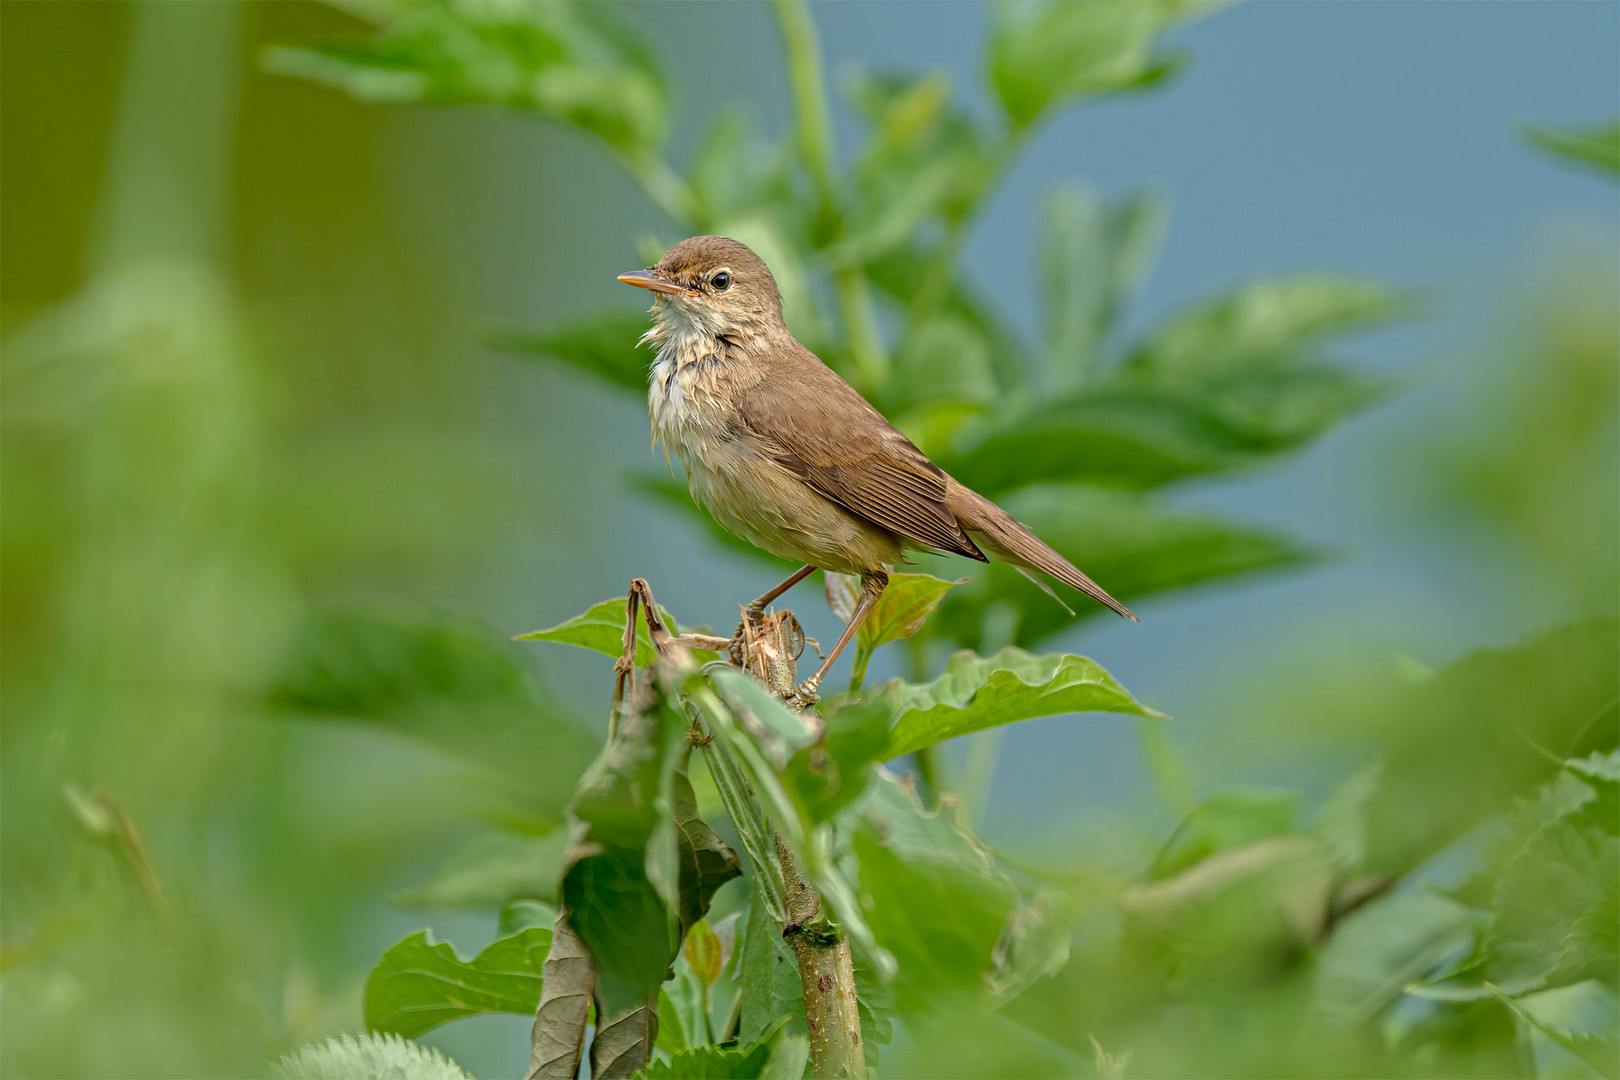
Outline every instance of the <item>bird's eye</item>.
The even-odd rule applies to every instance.
[[[732,276],[729,271],[722,270],[712,276],[710,283],[712,287],[715,291],[724,291],[728,289],[732,282]]]

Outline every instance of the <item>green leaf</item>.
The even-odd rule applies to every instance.
[[[692,971],[704,987],[711,987],[719,978],[723,964],[721,943],[706,921],[700,919],[689,929],[683,948],[684,956]]]
[[[315,81],[343,90],[364,102],[451,105],[492,104],[531,111],[592,133],[623,153],[645,152],[662,140],[667,122],[667,90],[648,52],[596,5],[431,3],[393,7],[382,31],[369,40],[320,46],[274,48],[264,61],[271,72]]]
[[[1075,712],[1113,712],[1147,716],[1161,715],[1138,702],[1095,662],[1083,657],[1057,654],[1038,656],[1010,647],[987,659],[963,650],[951,657],[942,675],[926,684],[910,684],[898,679],[883,684],[872,698],[896,717],[884,755],[887,760],[968,733],[1033,718]]]
[[[1384,896],[1353,912],[1338,924],[1324,945],[1314,972],[1314,1006],[1322,1015],[1345,1027],[1358,1026],[1378,1015],[1411,984],[1434,973],[1446,961],[1466,954],[1473,942],[1481,916],[1456,902],[1430,892],[1418,891]]]
[[[1293,790],[1253,787],[1235,787],[1217,793],[1193,809],[1179,825],[1177,831],[1158,856],[1149,875],[1155,880],[1173,876],[1218,852],[1244,846],[1265,838],[1284,834],[1291,830],[1298,810],[1299,794]]]
[[[546,695],[533,671],[510,642],[474,621],[385,608],[350,608],[322,613],[300,626],[268,694],[269,706],[282,713],[373,724],[427,741],[455,755],[481,763],[512,781],[507,794],[546,817],[562,810],[559,792],[568,789],[592,755],[591,738]]]
[[[465,847],[440,865],[423,885],[394,894],[390,899],[395,906],[406,908],[499,908],[519,898],[551,901],[556,898],[567,837],[561,830],[540,837],[493,830],[481,834]]]
[[[643,311],[616,311],[546,328],[528,328],[507,324],[496,324],[486,327],[479,336],[486,345],[510,353],[559,361],[603,379],[614,386],[643,395],[647,393],[652,354],[637,348],[641,337],[650,327],[649,316]]]
[[[587,946],[597,970],[596,997],[599,1008],[612,1018],[629,1013],[652,999],[679,947],[678,832],[671,818],[672,786],[684,757],[686,720],[659,696],[626,714],[615,737],[581,780],[568,810],[573,829],[569,865],[563,878],[562,895],[572,929]]]
[[[661,1000],[669,1002],[673,1016],[683,1033],[684,1044],[681,1049],[690,1049],[713,1044],[714,1040],[708,1014],[708,991],[684,957],[676,960],[673,978],[666,981],[660,992]],[[661,1021],[666,1014],[661,1012]]]
[[[515,900],[503,906],[499,913],[497,923],[497,937],[507,937],[533,927],[552,927],[558,918],[559,910],[555,904],[536,900]]]
[[[685,1032],[685,1023],[681,1016],[681,1011],[670,994],[672,982],[668,980],[659,990],[658,1007],[659,1025],[655,1048],[671,1055],[678,1053],[688,1048],[690,1041]]]
[[[435,1048],[422,1046],[392,1034],[367,1033],[359,1035],[345,1035],[301,1047],[292,1055],[283,1057],[270,1071],[280,1080],[428,1080],[472,1080],[471,1076]]]
[[[680,922],[683,929],[694,927],[705,918],[715,893],[727,882],[741,875],[740,861],[727,843],[699,816],[695,797],[684,761],[670,780],[670,812],[676,829],[679,867]]]
[[[807,1037],[802,986],[795,957],[781,937],[779,925],[769,916],[758,889],[751,891],[751,901],[737,957],[737,977],[740,984],[741,1001],[738,1035],[744,1043],[758,1040],[783,1017],[788,1018],[785,1034]]]
[[[975,1000],[986,991],[1003,931],[1019,904],[1017,889],[1005,874],[997,870],[987,850],[945,812],[925,813],[912,791],[886,772],[871,784],[851,843],[859,863],[861,900],[877,942],[892,953],[899,965],[897,984],[903,1006],[930,1003],[947,1007]]]
[[[1039,979],[1051,976],[1062,970],[1069,961],[1073,929],[1078,915],[1079,905],[1074,896],[1054,889],[1039,889],[1031,901],[1014,911],[994,957],[996,966],[990,985],[998,1000],[1009,1001]]]
[[[1407,318],[1418,309],[1415,295],[1373,281],[1344,275],[1302,274],[1259,280],[1175,316],[1157,329],[1136,349],[1127,364],[1132,374],[1168,383],[1202,382],[1212,375],[1225,374],[1260,364],[1269,366],[1280,356],[1295,354],[1323,338]]]
[[[994,24],[990,52],[990,80],[1014,128],[1026,127],[1057,102],[1149,85],[1164,76],[1163,61],[1153,53],[1158,34],[1199,5],[1157,0],[1134,0],[1130,3],[1082,3],[1004,4],[993,6]]]
[[[1376,792],[1368,799],[1366,873],[1399,874],[1418,864],[1520,796],[1557,775],[1561,766],[1531,748],[1539,746],[1561,756],[1579,757],[1620,744],[1620,674],[1612,660],[1620,650],[1620,626],[1614,619],[1600,619],[1552,630],[1515,647],[1480,650],[1446,667],[1429,684],[1401,689],[1370,703],[1358,725],[1364,737],[1376,737],[1386,745],[1386,760]]]
[[[1107,204],[1080,188],[1061,187],[1049,197],[1044,208],[1041,253],[1041,279],[1045,295],[1047,361],[1055,388],[1071,392],[1083,385],[1099,363],[1104,342],[1117,321],[1121,307],[1143,280],[1162,236],[1165,212],[1160,200],[1141,194]]]
[[[1317,557],[1297,542],[1276,533],[1242,527],[1217,518],[1171,511],[1140,495],[1072,485],[1040,485],[999,500],[1007,511],[1123,602],[1130,603],[1153,594],[1241,575],[1303,566]],[[996,611],[1007,610],[1017,619],[1010,632],[1015,643],[1026,648],[1073,626],[1075,618],[1115,617],[1086,597],[1072,593],[1073,616],[1012,568],[999,563],[977,570],[975,583],[953,590],[927,628],[970,648],[982,648],[987,619]]]
[[[1117,380],[1085,394],[1040,404],[1026,411],[1009,413],[975,432],[940,460],[943,467],[970,487],[990,495],[1042,481],[1082,482],[1124,489],[1148,489],[1188,477],[1249,468],[1302,447],[1353,414],[1377,402],[1387,391],[1386,383],[1326,364],[1281,363],[1219,374],[1194,387]]]
[[[1564,128],[1527,124],[1520,124],[1521,134],[1536,147],[1567,164],[1597,169],[1606,174],[1620,177],[1620,116],[1607,123],[1585,128]]]
[[[586,611],[553,627],[516,635],[514,640],[526,641],[534,640],[575,645],[618,659],[624,651],[624,635],[627,613],[627,602],[623,597],[598,602]],[[652,664],[655,654],[644,620],[638,619],[636,654],[635,662],[639,668]],[[681,632],[677,621],[660,604],[659,615],[673,635]],[[713,654],[702,654],[707,658],[713,658]]]
[[[813,825],[826,822],[861,794],[873,773],[872,764],[881,761],[889,744],[891,714],[886,702],[856,702],[831,710],[826,717],[826,731],[822,741],[801,751],[791,759],[783,773],[783,782],[803,817]]]
[[[1497,990],[1499,998],[1522,1020],[1583,1061],[1602,1076],[1611,1078],[1620,1076],[1620,1005],[1613,989],[1595,981],[1587,982],[1516,999]]]
[[[875,650],[886,643],[911,637],[917,633],[951,588],[968,580],[947,581],[925,574],[897,573],[890,575],[887,587],[857,631],[853,681],[857,687]],[[847,575],[828,574],[826,590],[829,604],[835,614],[847,624],[859,599],[859,581]]]
[[[771,1058],[772,1043],[763,1041],[750,1044],[742,1049],[725,1049],[715,1046],[696,1047],[671,1056],[670,1060],[655,1062],[639,1075],[651,1080],[757,1080],[766,1075],[766,1067]]]
[[[792,755],[815,742],[820,734],[819,726],[808,721],[799,713],[789,708],[751,676],[736,668],[717,667],[710,670],[709,679],[724,702],[776,769],[780,770]]]
[[[541,996],[542,970],[553,936],[550,928],[534,927],[493,943],[470,961],[461,961],[449,943],[435,942],[430,931],[424,930],[410,935],[386,951],[367,979],[364,994],[365,1021],[369,1029],[413,1037],[452,1020],[487,1013],[533,1014]]]

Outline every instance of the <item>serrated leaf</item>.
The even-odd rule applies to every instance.
[[[627,601],[623,598],[613,598],[597,603],[586,611],[552,627],[516,635],[514,641],[544,641],[574,645],[617,659],[624,652],[624,636],[627,614]],[[656,654],[643,621],[638,621],[635,664],[640,668],[651,664]],[[668,627],[676,625],[661,605],[658,612]]]
[[[1593,168],[1612,176],[1620,176],[1620,116],[1608,123],[1586,128],[1553,127],[1529,124],[1520,125],[1521,134],[1538,148],[1567,164]]]
[[[316,81],[345,91],[360,100],[384,103],[453,105],[492,104],[532,111],[590,132],[626,154],[649,149],[662,139],[667,121],[667,91],[649,53],[607,14],[590,5],[430,3],[384,9],[382,30],[369,40],[322,46],[272,48],[265,66],[274,73]]]
[[[1010,646],[988,659],[965,651],[953,655],[939,677],[925,684],[912,684],[896,679],[882,685],[871,698],[896,717],[884,755],[888,760],[967,733],[1033,718],[1072,712],[1115,712],[1146,716],[1162,715],[1138,702],[1095,662],[1083,657],[1057,654],[1038,656]]]
[[[552,901],[556,898],[567,837],[561,830],[544,836],[523,835],[492,830],[479,835],[464,848],[438,866],[425,884],[393,894],[389,901],[401,908],[499,908],[518,898]]]
[[[1609,783],[1620,784],[1620,751],[1611,751],[1604,753],[1595,751],[1587,757],[1569,759],[1564,764],[1565,768],[1591,779]]]
[[[969,580],[946,581],[926,574],[895,573],[891,575],[884,591],[857,631],[852,683],[859,686],[871,656],[882,645],[914,636],[938,606],[950,589]],[[829,605],[847,623],[853,612],[859,593],[858,583],[846,575],[827,574]]]
[[[1562,1047],[1584,1061],[1602,1076],[1610,1078],[1620,1076],[1620,1025],[1615,1018],[1620,1015],[1620,1005],[1612,989],[1593,981],[1519,998],[1497,991],[1499,998],[1521,1019]]]
[[[1413,295],[1375,281],[1344,275],[1297,275],[1259,280],[1172,317],[1148,336],[1127,362],[1131,374],[1169,383],[1199,381],[1298,353],[1320,339],[1409,317],[1418,309]]]
[[[772,1041],[754,1042],[741,1049],[725,1049],[715,1046],[695,1047],[671,1056],[670,1060],[654,1062],[641,1075],[650,1080],[758,1080],[766,1075],[766,1067],[772,1056]]]
[[[945,811],[925,813],[912,791],[886,772],[870,785],[851,844],[859,863],[861,900],[878,943],[892,953],[899,966],[897,985],[904,1005],[962,1006],[984,994],[994,968],[997,945],[1020,900],[1015,885],[995,865],[987,850]]]
[[[598,377],[619,388],[646,395],[653,354],[638,347],[639,340],[650,326],[649,317],[643,310],[610,312],[546,328],[528,328],[507,324],[495,324],[485,328],[480,336],[486,345],[509,353],[558,361]]]
[[[551,928],[533,927],[491,944],[470,961],[462,961],[449,943],[435,942],[430,931],[424,930],[408,936],[386,951],[367,979],[364,994],[365,1017],[368,1028],[413,1037],[452,1020],[487,1013],[533,1014],[541,996],[542,971],[552,939]]]
[[[386,608],[349,608],[322,613],[300,626],[268,694],[270,708],[286,714],[368,723],[426,740],[459,757],[473,760],[514,781],[509,795],[548,817],[561,810],[558,791],[570,786],[592,754],[589,737],[544,691],[534,673],[507,640],[471,620]]]
[[[280,1080],[441,1080],[472,1080],[471,1076],[435,1048],[422,1046],[393,1034],[368,1033],[359,1035],[345,1035],[301,1047],[292,1055],[283,1057],[270,1071]]]

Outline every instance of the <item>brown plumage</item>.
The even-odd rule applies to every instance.
[[[655,291],[654,326],[644,338],[660,349],[651,371],[649,408],[654,437],[681,457],[692,493],[723,525],[773,554],[863,578],[863,598],[839,643],[801,690],[808,698],[882,590],[890,567],[903,560],[905,550],[932,549],[984,561],[990,557],[1057,578],[1134,621],[1135,615],[1001,509],[943,472],[845,381],[791,336],[782,318],[780,294],[766,264],[745,245],[724,237],[701,236],[677,243],[655,267],[622,275],[619,280]],[[753,615],[809,572],[808,568],[748,606]]]

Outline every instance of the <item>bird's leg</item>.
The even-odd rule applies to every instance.
[[[835,660],[853,637],[866,617],[870,614],[888,584],[888,574],[878,571],[862,575],[862,595],[846,626],[835,644],[817,669],[810,677],[799,684],[796,692],[801,705],[812,703],[818,699],[816,691]]]
[[[816,566],[806,565],[749,604],[743,611],[743,616],[732,638],[728,648],[734,664],[740,664],[742,647],[748,626],[762,615],[769,604],[816,570]]]

